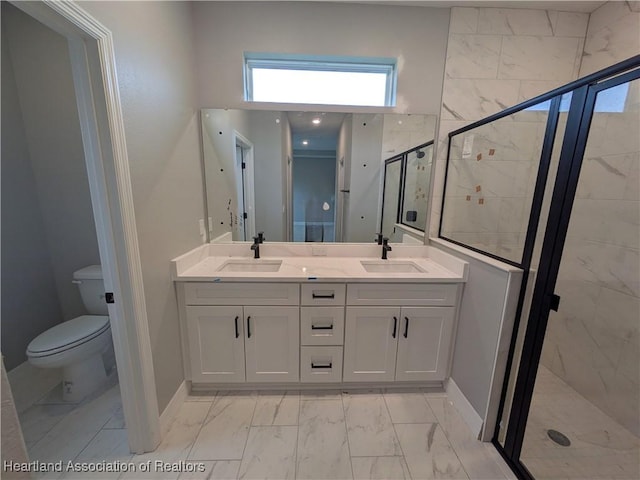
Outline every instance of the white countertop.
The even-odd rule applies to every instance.
[[[254,259],[248,243],[235,243],[228,246],[210,244],[201,246],[173,260],[173,277],[174,281],[223,282],[344,282],[397,283],[458,283],[467,281],[468,263],[432,247],[424,246],[393,245],[393,251],[389,253],[389,261],[381,260],[378,246],[365,245],[314,245],[313,255],[310,246],[288,244],[276,246],[267,244],[260,245],[261,259]],[[389,264],[411,262],[424,271],[409,273],[377,272],[367,272],[360,261],[383,264],[385,261]],[[274,272],[238,271],[219,271],[227,262],[239,262],[250,265],[267,264],[281,261],[280,269]],[[324,254],[318,255],[318,248],[322,248]]]

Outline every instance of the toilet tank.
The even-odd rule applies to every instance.
[[[101,265],[91,265],[76,271],[73,275],[74,283],[77,283],[79,288],[82,299],[88,314],[99,315],[108,315],[108,309],[105,300],[105,291],[102,273]]]

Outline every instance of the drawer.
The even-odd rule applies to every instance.
[[[314,283],[312,284],[302,284],[301,289],[301,305],[318,306],[345,305],[345,296],[346,284]]]
[[[300,311],[301,317],[301,345],[342,345],[344,338],[344,307],[306,307],[302,306]]]
[[[347,284],[347,304],[368,306],[381,305],[420,306],[454,306],[456,302],[458,284],[431,284],[427,283],[415,284],[373,284],[362,283],[360,284]]]
[[[301,346],[300,369],[300,381],[303,383],[324,383],[341,382],[342,378],[342,367],[343,347],[339,346]]]
[[[222,283],[188,282],[185,286],[185,301],[187,305],[299,305],[299,285],[294,283]]]

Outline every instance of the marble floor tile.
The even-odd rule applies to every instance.
[[[68,471],[60,478],[67,479],[73,479],[86,480],[87,478],[96,479],[118,479],[122,472],[82,472],[79,464],[86,463],[96,463],[105,462],[113,464],[119,463],[124,464],[131,462],[133,455],[129,450],[129,448],[126,429],[109,429],[107,430],[102,430],[97,434],[80,454],[74,459],[75,471]]]
[[[401,455],[400,447],[382,394],[359,393],[343,395],[343,401],[351,456],[394,456]]]
[[[300,390],[300,400],[339,400],[342,398],[342,390],[312,390]]]
[[[75,409],[76,405],[33,405],[18,415],[25,442],[28,449],[36,443],[69,414]]]
[[[252,421],[252,426],[285,425],[297,425],[300,402],[300,395],[296,392],[261,392],[258,397],[255,410]]]
[[[298,430],[298,426],[251,426],[238,477],[240,479],[265,479],[282,480],[295,478],[296,443]]]
[[[341,398],[334,400],[310,400],[301,402],[297,448],[297,479],[351,479],[352,475],[346,426],[343,407]]]
[[[155,451],[139,455],[135,455],[131,461],[138,465],[142,463],[159,461],[170,463],[186,460],[188,454],[204,422],[210,407],[209,403],[193,402],[184,402],[161,443]],[[136,471],[123,474],[120,479],[177,479],[179,472],[163,472],[153,469],[149,472]]]
[[[61,393],[62,369],[49,369],[36,367],[25,361],[7,373],[7,377],[9,381],[17,412],[19,413],[27,409],[51,391],[59,386]]]
[[[397,457],[356,457],[352,458],[353,473],[354,479],[361,480],[412,480],[409,471],[403,456]]]
[[[437,422],[436,418],[422,393],[386,393],[383,395],[393,423],[433,423]]]
[[[38,460],[42,462],[63,461],[73,460],[87,445],[109,420],[113,416],[114,412],[121,403],[119,388],[115,387],[101,396],[81,405],[74,409],[59,422],[45,435],[29,449],[29,456],[31,460]]]
[[[433,398],[428,401],[442,429],[470,478],[481,480],[493,480],[505,478],[503,471],[494,456],[490,455],[484,443],[477,440],[472,433],[466,423],[453,404],[446,398]]]
[[[443,431],[437,423],[431,424],[397,424],[395,427],[412,479],[465,479],[469,478],[466,473],[454,450],[447,439]]]
[[[236,480],[241,462],[238,460],[233,460],[229,461],[223,460],[221,461],[209,461],[191,462],[203,467],[205,471],[184,472],[179,475],[178,480]]]
[[[239,394],[231,392],[218,395],[214,401],[202,428],[188,456],[189,460],[242,460],[243,453],[257,400],[257,394]],[[193,405],[200,403],[207,405],[201,402],[188,402]]]
[[[126,428],[124,417],[123,409],[121,403],[115,411],[111,418],[103,428],[108,429],[122,429]]]

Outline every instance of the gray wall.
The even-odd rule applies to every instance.
[[[396,57],[399,61],[397,107],[393,111],[439,114],[450,9],[418,7],[406,7],[309,2],[194,2],[193,7],[198,70],[198,98],[201,107],[247,108],[247,104],[243,100],[243,52],[269,52],[301,54]]]
[[[294,154],[293,169],[294,221],[332,221],[334,217],[334,209],[335,177],[336,172],[335,163],[335,155],[330,158],[324,157],[320,158],[298,157]],[[329,211],[315,211],[316,216],[308,217],[306,210],[307,201],[312,201],[321,206],[326,201],[330,206]]]
[[[62,313],[57,295],[51,259],[45,237],[45,231],[36,192],[36,186],[26,139],[6,33],[5,23],[7,19],[5,8],[10,6],[3,2],[2,7],[1,71],[2,105],[1,155],[2,159],[1,194],[2,215],[1,258],[1,318],[1,347],[6,367],[9,371],[26,360],[25,350],[28,344],[34,337],[62,320]]]
[[[183,380],[183,372],[176,295],[170,276],[170,260],[200,244],[198,220],[205,215],[195,94],[191,12],[189,4],[180,2],[81,2],[81,6],[113,32],[115,54],[130,166],[138,237],[139,241],[159,408],[163,410]]]
[[[77,286],[71,283],[73,271],[85,266],[100,263],[82,142],[67,42],[65,38],[10,5],[3,5],[3,25],[13,65],[17,90],[36,189],[34,193],[38,199],[63,319],[67,320],[86,313]]]
[[[285,185],[283,185],[285,169],[283,163],[282,123],[278,124],[275,120],[283,116],[280,112],[256,111],[251,113],[249,122],[250,130],[250,138],[254,145],[254,165],[256,228],[256,232],[263,231],[268,241],[286,241],[285,211],[284,206],[286,199]]]
[[[354,114],[352,127],[350,171],[348,184],[350,191],[348,208],[345,212],[347,216],[348,232],[344,240],[348,242],[372,242],[378,229],[377,218],[379,205],[381,164],[380,157],[382,146],[383,115],[375,114]]]

